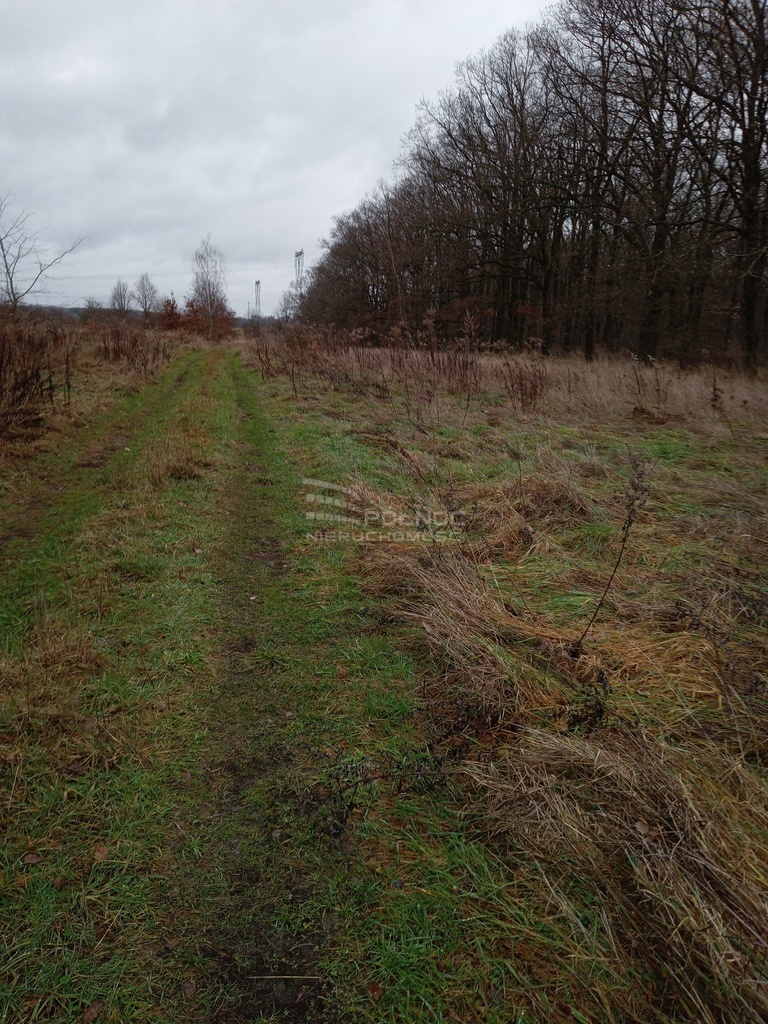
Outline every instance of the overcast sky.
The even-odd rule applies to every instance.
[[[207,233],[226,256],[230,271],[229,300],[239,314],[246,314],[255,279],[260,279],[262,314],[272,313],[294,276],[294,251],[304,248],[307,268],[320,253],[318,241],[329,233],[333,217],[351,208],[383,178],[389,178],[403,137],[413,124],[420,98],[433,98],[452,82],[455,63],[493,44],[502,31],[538,21],[544,3],[529,0],[133,0],[0,0],[0,194],[10,193],[17,209],[28,208],[46,240],[66,244],[83,235],[84,242],[49,282],[46,301],[78,306],[90,296],[106,302],[118,277],[131,283],[146,270],[164,295],[173,291],[180,300],[189,286],[193,251]]]

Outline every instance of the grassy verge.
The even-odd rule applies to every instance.
[[[357,916],[377,904],[381,876],[361,860],[356,838],[365,810],[380,789],[444,786],[417,723],[419,700],[413,695],[414,659],[394,647],[334,546],[307,547],[299,478],[315,457],[306,446],[286,444],[283,420],[272,421],[252,378],[227,353],[187,353],[155,387],[138,392],[91,427],[87,442],[37,459],[39,510],[30,533],[8,538],[4,552],[2,690],[4,790],[2,1020],[331,1020],[377,1003],[368,992]],[[19,520],[18,510],[6,508],[6,521]]]
[[[602,419],[521,414],[514,406],[475,395],[469,413],[463,396],[445,391],[415,416],[412,395],[400,395],[390,379],[360,381],[337,360],[330,368],[290,351],[283,380],[260,354],[265,405],[302,473],[348,490],[309,485],[319,517],[310,526],[323,543],[305,546],[304,555],[327,582],[343,576],[368,608],[363,623],[413,660],[391,699],[411,709],[390,743],[401,774],[386,757],[386,713],[370,714],[369,728],[341,752],[358,767],[344,769],[357,809],[349,818],[373,871],[361,871],[357,923],[342,935],[334,970],[358,1020],[602,1021],[761,1020],[764,1013],[766,876],[765,693],[768,663],[765,641],[765,433],[753,406],[745,421],[678,417],[668,423],[616,412]],[[356,690],[374,707],[369,677],[361,673]],[[353,720],[364,721],[354,696],[343,698]]]
[[[218,609],[205,553],[217,542],[217,523],[204,517],[211,489],[220,475],[227,441],[225,378],[199,353],[192,353],[159,381],[93,423],[86,452],[74,446],[39,464],[56,486],[38,491],[43,504],[30,534],[6,540],[0,618],[3,622],[1,754],[4,779],[2,1019],[9,1020],[149,1019],[160,1001],[166,1019],[184,1019],[179,1005],[195,950],[163,952],[165,918],[175,885],[173,864],[166,864],[170,834],[176,832],[178,774],[194,768],[202,738],[197,705],[214,685],[209,652]],[[195,855],[192,838],[174,856],[182,861]],[[126,415],[134,428],[127,444],[122,443]]]

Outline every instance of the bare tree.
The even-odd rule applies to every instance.
[[[768,6],[766,0],[561,0],[536,30],[507,33],[488,51],[459,65],[454,87],[422,106],[399,163],[399,177],[338,218],[299,296],[288,292],[280,314],[380,332],[405,324],[417,332],[431,309],[441,339],[460,332],[465,311],[476,310],[492,339],[517,346],[540,336],[546,350],[581,348],[588,359],[600,350],[628,349],[646,358],[675,356],[685,365],[704,352],[728,353],[739,330],[744,361],[753,368],[765,353],[768,318]]]
[[[32,215],[27,209],[15,214],[9,195],[5,194],[0,199],[0,302],[8,305],[15,311],[27,296],[42,286],[46,274],[77,248],[83,239],[78,239],[70,246],[58,249],[40,242],[39,232],[30,230],[29,222]]]
[[[743,356],[748,366],[754,368],[765,331],[765,317],[759,314],[765,303],[765,280],[768,269],[768,11],[765,0],[690,0],[687,9],[702,41],[703,56],[698,67],[693,64],[689,47],[687,66],[682,73],[686,83],[707,104],[706,113],[715,129],[717,149],[709,156],[713,171],[724,187],[733,207],[729,225],[737,239],[734,255],[741,286],[741,327]]]
[[[294,280],[282,295],[277,312],[277,316],[280,323],[285,325],[295,320],[300,310],[302,293],[298,284]]]
[[[143,273],[137,280],[131,295],[132,300],[134,301],[146,319],[159,308],[159,292],[147,273]]]
[[[119,278],[112,290],[110,298],[110,307],[123,319],[130,308],[131,293],[127,284]]]
[[[188,301],[188,306],[203,323],[208,337],[212,338],[219,333],[219,325],[230,316],[227,304],[226,285],[228,274],[225,258],[221,250],[213,245],[209,234],[201,243],[194,255],[193,262],[194,273],[191,291]]]

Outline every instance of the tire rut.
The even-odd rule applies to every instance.
[[[145,399],[139,406],[120,416],[106,428],[100,428],[98,423],[90,425],[92,430],[104,429],[104,434],[94,439],[91,433],[77,432],[69,456],[64,462],[38,477],[38,484],[14,500],[13,496],[0,507],[0,561],[5,557],[6,549],[16,542],[33,543],[43,531],[46,516],[64,501],[70,493],[88,491],[98,484],[98,476],[118,453],[131,446],[136,435],[145,424],[156,419],[159,413],[165,418],[173,414],[173,409],[182,398],[178,388],[189,378],[189,366],[185,366],[173,378],[167,376],[144,391]],[[44,455],[39,460],[33,457],[28,465],[26,475],[31,476],[50,464]]]
[[[319,958],[329,939],[325,925],[308,912],[314,894],[312,878],[301,868],[301,853],[293,848],[282,827],[286,813],[302,815],[301,799],[286,789],[286,779],[297,770],[295,749],[279,724],[286,710],[275,709],[280,696],[258,682],[260,650],[270,638],[263,593],[265,585],[289,586],[290,563],[272,516],[272,484],[257,446],[251,441],[240,448],[239,462],[227,498],[232,529],[221,550],[221,566],[225,580],[221,619],[225,625],[220,662],[220,689],[211,724],[214,748],[227,753],[213,760],[211,776],[220,778],[218,812],[235,824],[235,839],[218,853],[227,882],[231,918],[216,929],[212,944],[222,987],[232,993],[210,1020],[235,1022],[255,1021],[273,1013],[294,1024],[330,1024],[323,1005]],[[245,435],[250,421],[241,384],[236,377],[238,407]],[[251,797],[254,791],[271,794],[254,808]],[[296,926],[284,925],[287,907],[295,911]],[[258,865],[253,863],[253,844],[259,847]]]

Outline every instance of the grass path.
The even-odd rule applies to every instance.
[[[3,874],[0,1020],[158,1020],[241,1019],[234,1008],[245,999],[268,1008],[305,1003],[314,986],[243,984],[241,962],[264,964],[258,923],[265,915],[254,894],[258,884],[248,856],[262,821],[254,807],[255,780],[268,777],[270,791],[284,766],[275,754],[275,727],[265,730],[250,687],[242,687],[244,658],[263,626],[259,621],[277,567],[266,483],[254,470],[253,438],[248,437],[253,399],[240,382],[232,354],[188,352],[158,382],[116,404],[106,415],[57,451],[35,459],[6,495],[0,527],[3,536],[0,756],[3,778]]]
[[[160,379],[116,403],[102,416],[6,481],[0,500],[0,773],[1,777],[0,1021],[311,1021],[399,1019],[383,1011],[378,984],[368,993],[367,949],[377,932],[373,911],[391,896],[409,903],[393,858],[366,865],[373,849],[352,838],[383,774],[424,776],[429,758],[415,725],[411,658],[392,646],[337,552],[302,546],[303,520],[299,483],[305,462],[319,472],[311,431],[284,437],[260,405],[254,380],[231,351],[185,351]],[[412,957],[413,979],[422,975],[421,957]],[[413,940],[414,920],[409,912],[402,925]]]

